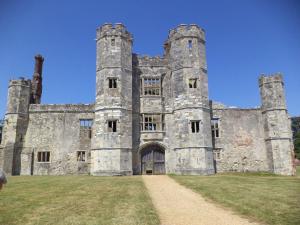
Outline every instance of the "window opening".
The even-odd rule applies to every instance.
[[[80,119],[80,127],[83,128],[91,128],[93,123],[93,120],[91,119]]]
[[[160,114],[141,114],[141,120],[140,118],[141,124],[141,130],[144,131],[162,131],[164,128],[164,116]]]
[[[115,78],[109,78],[109,88],[117,88],[117,79]]]
[[[108,121],[108,132],[117,132],[117,121],[115,120],[112,120]]]
[[[214,149],[213,152],[214,160],[221,160],[221,153],[220,149]]]
[[[192,40],[188,40],[188,47],[191,51],[192,47]]]
[[[86,161],[86,152],[84,151],[78,151],[77,154],[77,161],[84,162]]]
[[[200,125],[199,127],[200,121],[191,121],[191,127],[192,133],[199,133],[200,129]]]
[[[211,120],[211,127],[212,133],[212,137],[217,138],[220,136],[219,133],[219,119],[215,118]]]
[[[143,86],[142,84],[143,89],[142,91],[143,95],[158,96],[160,95],[161,85],[160,78],[143,78]]]
[[[50,152],[48,151],[44,151],[46,152],[38,152],[38,162],[50,162]]]
[[[115,46],[115,39],[111,39],[111,46]]]
[[[189,79],[189,88],[197,88],[197,79]]]

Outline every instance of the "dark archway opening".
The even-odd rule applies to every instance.
[[[165,174],[165,152],[163,147],[157,144],[150,144],[152,145],[148,145],[141,150],[141,173],[144,175],[152,175]]]

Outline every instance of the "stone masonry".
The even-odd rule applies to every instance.
[[[32,81],[24,78],[9,81],[7,107],[4,122],[2,141],[0,148],[0,166],[6,173],[16,175],[53,175],[76,174],[109,175],[157,174],[166,173],[204,175],[232,171],[240,172],[255,171],[263,171],[285,175],[294,175],[292,135],[285,100],[283,79],[280,74],[260,77],[259,82],[262,106],[258,108],[244,109],[229,107],[217,102],[209,100],[204,30],[195,24],[187,25],[182,24],[170,31],[164,46],[164,57],[141,56],[132,52],[133,37],[123,24],[105,24],[97,29],[96,40],[96,98],[93,104],[69,104],[61,105],[41,104],[42,90],[42,67],[44,59],[40,54],[35,57],[35,66]]]

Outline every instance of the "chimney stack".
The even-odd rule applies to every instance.
[[[44,58],[43,59],[42,55],[39,54],[35,56],[35,63],[34,72],[32,80],[32,88],[31,99],[30,103],[33,104],[40,104],[41,100],[42,90],[42,70]]]

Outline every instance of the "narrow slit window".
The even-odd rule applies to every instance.
[[[192,40],[188,40],[188,47],[190,51],[192,48]]]
[[[117,79],[115,78],[109,78],[109,88],[117,88]]]
[[[200,121],[191,121],[191,127],[192,133],[199,133],[200,131]]]
[[[108,121],[108,132],[117,132],[117,121],[115,120],[112,120]]]
[[[115,46],[115,39],[111,39],[111,46]]]
[[[189,79],[189,88],[197,88],[197,79]]]
[[[219,119],[215,118],[211,120],[211,124],[212,136],[213,138],[217,138],[220,137],[219,132]]]

